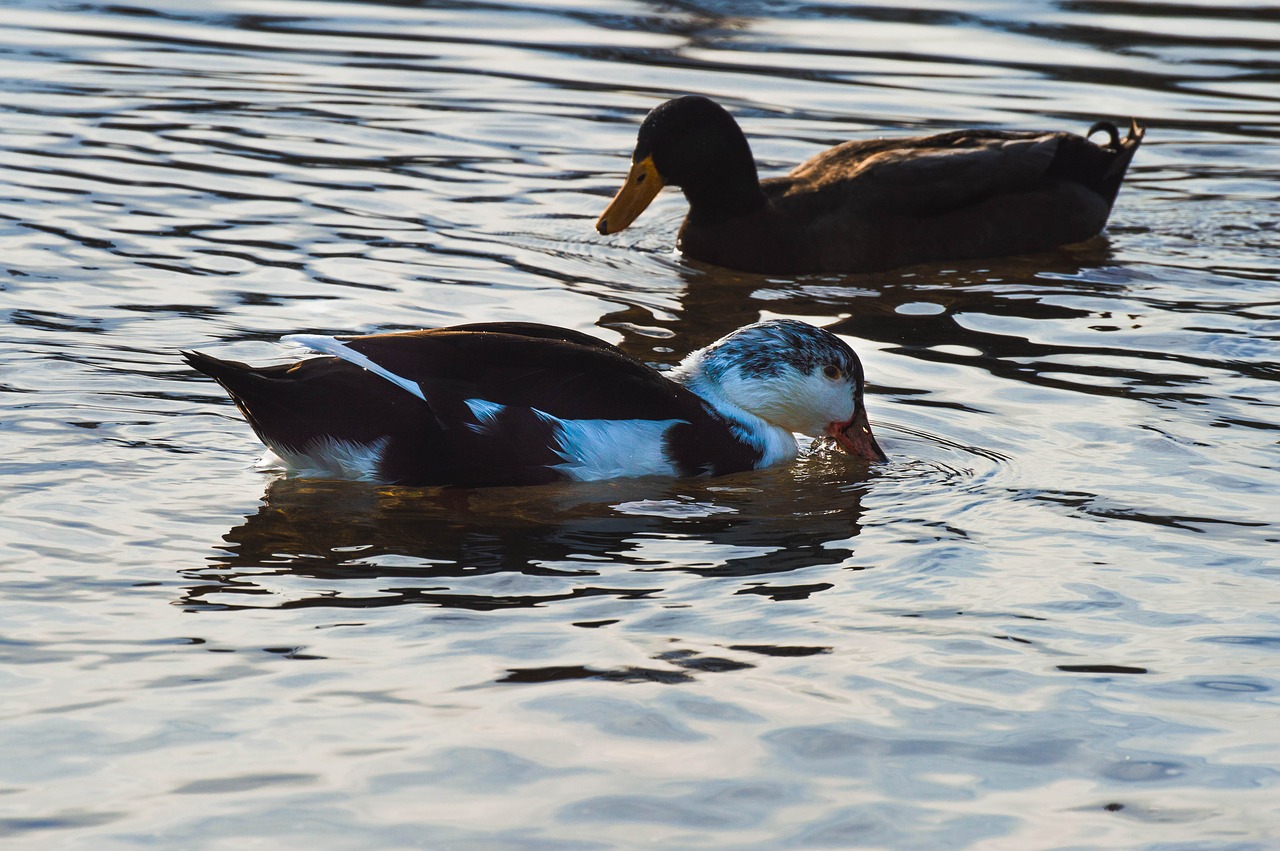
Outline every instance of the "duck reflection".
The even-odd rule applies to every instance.
[[[417,603],[480,610],[540,606],[559,600],[611,594],[620,599],[647,597],[663,590],[668,572],[744,578],[739,592],[794,599],[831,587],[830,583],[779,583],[774,576],[818,565],[848,566],[861,515],[859,466],[822,448],[791,468],[708,479],[619,481],[473,490],[421,489],[285,478],[272,481],[257,512],[229,531],[209,567],[195,572],[182,602],[205,610],[273,606],[265,585],[278,589],[284,576],[308,580],[290,584],[278,607],[320,606],[366,608]],[[503,583],[475,581],[495,573],[549,578],[543,583],[512,583],[522,591],[512,594]]]
[[[671,360],[709,343],[736,328],[758,321],[762,312],[799,317],[815,317],[815,324],[823,324],[822,317],[849,313],[848,318],[828,327],[839,333],[913,349],[944,345],[962,345],[985,350],[986,346],[975,345],[974,334],[954,322],[955,314],[1017,315],[1029,318],[1063,318],[1087,314],[1031,296],[1048,288],[1065,293],[1109,294],[1119,286],[1105,272],[1114,257],[1108,237],[1100,236],[1080,244],[1038,254],[979,261],[921,265],[891,272],[821,276],[773,277],[724,269],[693,261],[681,261],[677,271],[684,284],[677,311],[668,317],[656,317],[648,308],[635,303],[602,317],[598,325],[615,329],[625,336],[619,346],[636,358],[654,360],[655,340],[675,339]],[[922,304],[934,306],[932,312],[920,313],[911,307]]]
[[[981,367],[993,375],[1036,386],[1065,388],[1096,395],[1132,398],[1167,394],[1184,383],[1185,376],[1168,372],[1170,359],[1184,363],[1192,375],[1201,364],[1193,352],[1146,351],[1133,348],[1123,333],[1116,334],[1113,346],[1099,332],[1122,332],[1141,327],[1141,303],[1133,316],[1124,312],[1136,306],[1130,293],[1137,271],[1115,267],[1109,239],[1102,237],[1047,253],[971,263],[919,266],[891,273],[771,278],[685,262],[679,272],[685,283],[679,311],[663,318],[636,304],[602,317],[599,323],[625,335],[619,346],[633,357],[650,362],[676,361],[684,351],[707,344],[729,330],[757,320],[764,313],[806,318],[839,334],[884,344],[886,350],[933,362]],[[873,371],[867,381],[881,393],[897,391],[879,383]],[[1150,360],[1151,369],[1134,369],[1134,362]],[[1100,302],[1111,302],[1115,309],[1099,310]],[[834,315],[843,317],[832,324],[823,320]]]

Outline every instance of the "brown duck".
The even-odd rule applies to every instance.
[[[1085,137],[1065,132],[962,130],[929,136],[847,142],[820,153],[782,177],[759,180],[750,147],[738,124],[722,107],[703,97],[687,96],[668,101],[653,109],[642,123],[626,182],[596,224],[600,234],[613,234],[629,226],[665,185],[680,186],[690,206],[676,244],[686,257],[733,269],[764,273],[869,272],[919,263],[1035,252],[1085,240],[1102,230],[1129,164],[1145,134],[1134,120],[1124,140],[1112,123],[1098,122]],[[1109,138],[1099,146],[1087,138],[1100,131]]]

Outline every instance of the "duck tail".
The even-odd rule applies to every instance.
[[[1098,121],[1093,124],[1085,134],[1085,138],[1090,138],[1099,132],[1106,132],[1109,138],[1108,142],[1104,147],[1114,150],[1118,149],[1120,142],[1118,129],[1112,122],[1106,121]]]
[[[1117,127],[1109,121],[1099,121],[1092,125],[1084,136],[1063,133],[1048,174],[1052,177],[1085,185],[1102,197],[1109,207],[1113,204],[1128,168],[1146,132],[1135,120],[1131,119],[1128,135],[1122,138]],[[1093,143],[1090,137],[1103,132],[1107,138],[1104,144]]]
[[[272,421],[277,418],[269,415],[281,406],[275,402],[275,392],[282,383],[271,374],[278,373],[287,368],[283,366],[255,368],[239,362],[222,360],[196,351],[184,350],[180,352],[187,364],[216,381],[225,390],[254,431],[265,444],[272,447],[276,442],[269,437],[274,428],[268,428],[263,416],[264,411]]]
[[[1108,123],[1110,130],[1110,141],[1106,148],[1114,154],[1107,168],[1101,178],[1099,191],[1107,200],[1109,205],[1113,203],[1126,174],[1127,170],[1145,135],[1145,129],[1132,117],[1128,133],[1124,139],[1120,139],[1116,128]]]
[[[257,395],[254,391],[265,389],[268,379],[253,368],[241,363],[222,360],[197,351],[184,350],[180,352],[188,365],[213,379],[227,391],[237,402],[240,396],[253,397]]]

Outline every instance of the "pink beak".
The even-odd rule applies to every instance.
[[[883,462],[888,460],[887,456],[878,445],[871,430],[865,408],[860,407],[853,419],[846,423],[832,423],[827,426],[826,434],[834,439],[848,453],[872,462]]]

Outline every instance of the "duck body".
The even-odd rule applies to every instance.
[[[288,338],[327,355],[290,364],[254,367],[185,351],[187,363],[222,384],[265,445],[288,467],[299,474],[411,485],[479,486],[539,484],[562,480],[595,480],[619,477],[717,475],[774,465],[795,458],[798,449],[793,430],[834,437],[846,450],[875,461],[884,458],[870,431],[862,404],[862,373],[855,354],[834,335],[800,322],[782,321],[752,325],[690,356],[667,377],[603,341],[574,331],[527,323],[488,323],[404,333],[349,337],[296,336]]]
[[[767,273],[869,272],[924,262],[999,256],[1038,251],[1085,240],[1103,229],[1129,164],[1144,135],[1135,123],[1124,140],[1112,124],[1098,123],[1090,132],[1106,131],[1109,140],[1103,146],[1071,133],[964,130],[929,136],[847,142],[820,153],[782,177],[759,180],[750,148],[734,119],[718,105],[698,96],[664,102],[642,124],[628,180],[596,224],[600,233],[614,233],[630,224],[663,185],[679,185],[691,205],[676,241],[687,257],[743,271]]]

